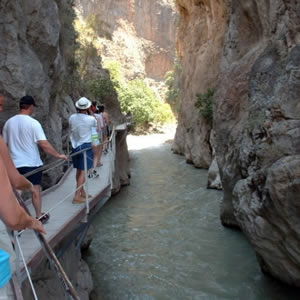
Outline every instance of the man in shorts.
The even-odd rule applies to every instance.
[[[91,105],[91,101],[84,97],[81,97],[75,104],[77,109],[77,113],[71,115],[69,119],[69,123],[71,132],[70,138],[72,146],[72,154],[80,151],[84,149],[88,149],[86,152],[87,159],[86,163],[87,167],[87,171],[93,167],[92,133],[92,128],[97,128],[97,122],[95,117],[88,115]],[[73,163],[73,167],[77,169],[76,174],[76,179],[77,185],[75,195],[73,199],[73,203],[76,204],[84,203],[86,200],[86,193],[83,186],[85,182],[85,166],[84,155],[85,154],[81,153],[72,157]]]
[[[3,137],[8,146],[12,158],[16,167],[21,174],[25,174],[41,167],[43,163],[40,157],[39,147],[48,154],[54,156],[55,158],[67,160],[67,156],[56,151],[47,140],[41,125],[38,121],[31,117],[32,114],[36,105],[35,101],[32,97],[27,95],[21,98],[19,103],[20,111],[18,114],[8,120],[5,124],[3,130]],[[36,193],[32,193],[32,201],[36,213],[36,217],[43,223],[47,222],[49,218],[49,214],[42,213],[41,208],[41,196],[40,185],[42,176],[42,172],[38,172],[26,178],[33,184]]]
[[[9,154],[7,147],[4,141],[0,135],[0,183],[1,181],[0,190],[1,197],[0,200],[0,219],[10,228],[14,230],[21,230],[27,228],[37,230],[42,233],[46,233],[44,228],[41,223],[37,220],[28,215],[23,208],[19,205],[13,192],[12,187],[13,186],[22,190],[30,189],[32,185],[26,178],[19,174],[14,165]]]

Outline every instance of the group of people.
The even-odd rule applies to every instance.
[[[101,159],[102,151],[107,151],[107,140],[109,135],[108,128],[109,121],[108,114],[104,112],[104,106],[97,106],[96,102],[92,102],[85,97],[81,97],[75,104],[78,111],[69,118],[70,138],[72,146],[72,154],[86,149],[86,158],[87,156],[86,166],[89,178],[95,178],[99,176],[96,168],[101,166]],[[85,162],[83,153],[73,156],[73,166],[77,169],[76,178],[77,185],[73,203],[77,204],[84,203],[89,195],[87,196],[84,189],[85,177]]]
[[[37,105],[33,97],[28,95],[21,98],[19,104],[20,112],[6,121],[2,131],[3,139],[0,135],[0,176],[2,200],[2,205],[0,205],[0,217],[6,225],[15,230],[20,230],[26,228],[30,228],[45,233],[44,227],[41,225],[49,220],[50,215],[42,212],[41,194],[40,183],[41,185],[42,172],[38,170],[43,164],[40,156],[39,147],[48,154],[60,159],[67,160],[68,158],[65,154],[57,152],[52,145],[48,142],[42,127],[40,123],[35,119],[31,117]],[[85,165],[83,153],[76,155],[76,152],[86,149],[87,158],[86,165],[90,177],[98,177],[99,175],[96,168],[101,165],[101,160],[102,148],[102,143],[108,139],[108,116],[104,111],[104,107],[92,102],[83,96],[75,104],[77,109],[77,113],[71,115],[69,119],[70,131],[70,138],[72,146],[72,154],[73,166],[77,169],[76,176],[77,186],[73,200],[74,204],[85,202],[87,196],[84,189],[85,175]],[[13,189],[20,190],[30,190],[32,194],[32,202],[36,214],[36,218],[29,216],[16,200]],[[3,108],[3,104],[5,100],[4,95],[0,93],[0,112]],[[33,173],[25,178],[23,175],[29,172]]]

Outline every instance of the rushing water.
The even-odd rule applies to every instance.
[[[219,207],[222,193],[214,190],[206,190],[207,171],[196,169],[191,165],[186,164],[183,157],[172,154],[168,142],[155,146],[131,150],[131,185],[122,189],[120,193],[111,199],[98,215],[94,223],[96,234],[86,258],[93,274],[95,289],[94,299],[115,300],[137,299],[144,300],[167,300],[204,299],[213,300],[226,299],[230,300],[237,299],[247,300],[254,299],[287,300],[299,299],[297,290],[282,285],[262,274],[258,265],[252,248],[240,232],[224,228],[219,222]],[[150,136],[147,141],[155,141]],[[137,143],[136,137],[132,142]]]

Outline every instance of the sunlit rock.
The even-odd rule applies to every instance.
[[[207,121],[203,119],[195,105],[197,93],[206,93],[208,89],[216,87],[217,81],[219,74],[219,66],[221,57],[227,18],[226,7],[222,1],[198,1],[178,0],[176,1],[180,14],[180,18],[177,36],[177,50],[183,66],[183,78],[184,84],[183,97],[179,117],[179,121],[174,143],[173,148],[176,153],[183,154],[188,162],[193,163],[196,167],[208,169],[212,161],[212,153],[209,141],[211,126]]]
[[[145,79],[151,87],[158,91],[158,95],[164,96],[165,87],[160,84],[164,79],[166,72],[172,70],[176,52],[176,28],[178,16],[173,0],[145,0],[141,1],[131,0],[97,0],[93,1],[87,0],[76,0],[76,6],[80,14],[85,18],[94,14],[101,29],[98,36],[102,46],[102,56],[105,60],[118,61],[122,65],[125,76],[129,79],[134,79],[141,78]]]

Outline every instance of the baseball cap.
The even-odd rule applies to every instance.
[[[36,107],[38,106],[36,105],[35,101],[32,96],[26,95],[27,96],[23,96],[20,100],[20,105],[24,104],[33,105]]]

